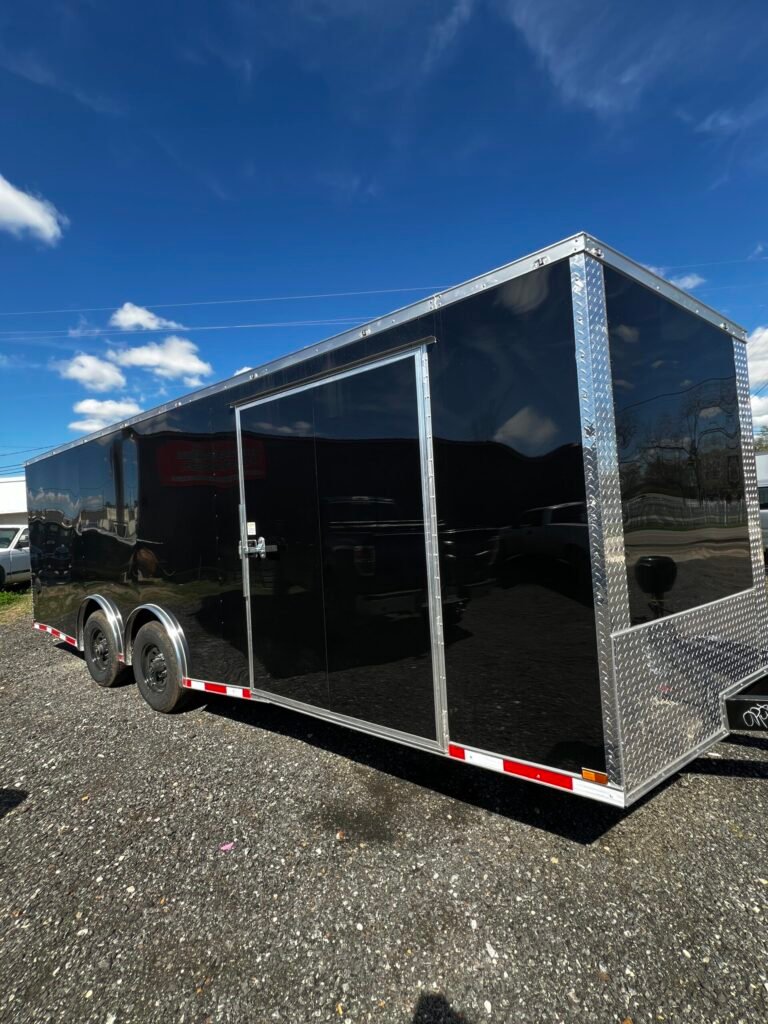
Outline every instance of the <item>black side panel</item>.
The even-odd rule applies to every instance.
[[[321,555],[313,425],[313,392],[303,391],[242,410],[241,425],[244,451],[259,452],[245,478],[245,504],[249,537],[265,537],[266,557],[249,557],[251,623],[254,657],[254,683],[255,687],[317,707],[328,708],[327,663],[325,645]]]
[[[77,616],[83,591],[83,574],[80,564],[82,546],[79,525],[83,504],[81,492],[80,469],[83,448],[75,448],[49,460],[29,466],[26,472],[30,534],[30,551],[34,599],[35,619],[74,636],[77,628]]]
[[[331,707],[336,712],[428,738],[436,737],[430,631],[427,610],[426,559],[420,465],[419,432],[414,360],[408,358],[314,388],[317,465]]]
[[[605,274],[619,462],[631,619],[633,624],[699,606],[753,586],[743,479],[733,343],[727,333],[609,267]]]
[[[573,770],[605,767],[590,567],[569,268],[564,262],[539,270],[442,310],[430,362],[437,469],[437,491],[446,628],[446,658],[450,736],[454,741],[527,760]]]
[[[215,434],[211,428],[215,409],[224,403],[215,395],[138,424],[128,432],[135,449],[139,487],[135,549],[120,600],[125,615],[138,604],[155,603],[175,614],[184,630],[190,649],[190,675],[199,678],[246,685],[247,671],[243,674],[243,654],[222,645],[222,604],[229,587],[233,585],[221,564],[216,508],[221,486],[238,493],[234,438]],[[239,574],[233,583],[240,589]],[[235,541],[233,558],[238,559]]]
[[[255,687],[349,717],[429,738],[435,737],[434,691],[427,601],[426,560],[420,465],[419,428],[414,360],[410,357],[242,409],[240,417],[244,457],[247,532],[254,542],[263,537],[263,557],[257,551],[248,558]]]

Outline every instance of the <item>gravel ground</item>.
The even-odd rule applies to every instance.
[[[547,1022],[755,1022],[768,1020],[768,785],[768,740],[735,735],[628,814],[365,737],[278,709],[220,698],[169,718],[153,714],[130,684],[103,692],[93,684],[80,657],[31,629],[28,599],[0,614],[0,1022],[291,1022],[396,1022],[400,1024],[543,1024]]]

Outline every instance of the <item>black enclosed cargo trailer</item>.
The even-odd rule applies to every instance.
[[[36,627],[83,650],[95,680],[107,686],[131,663],[143,696],[158,710],[172,710],[185,688],[280,704],[373,734],[620,806],[630,803],[728,732],[725,698],[752,687],[768,668],[768,626],[744,330],[588,235],[579,235],[381,319],[56,449],[27,465]]]

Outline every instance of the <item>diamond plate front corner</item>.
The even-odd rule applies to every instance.
[[[603,270],[600,262],[580,252],[570,258],[573,310],[585,477],[587,514],[590,543],[600,686],[607,771],[611,784],[623,785],[622,731],[614,670],[611,634],[629,626],[629,610],[619,478]]]

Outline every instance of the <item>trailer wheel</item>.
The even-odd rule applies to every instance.
[[[96,611],[87,618],[83,633],[84,657],[92,679],[101,687],[113,687],[125,668],[119,660],[106,615],[103,611]]]
[[[169,713],[180,707],[187,696],[182,688],[181,666],[165,629],[157,621],[151,621],[141,627],[134,641],[132,659],[134,675],[139,690],[142,696],[153,709],[162,713]]]
[[[0,566],[0,591],[5,587],[5,570]]]

